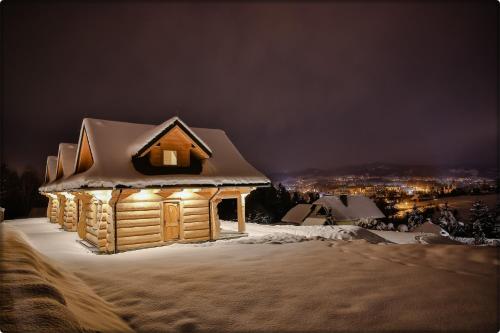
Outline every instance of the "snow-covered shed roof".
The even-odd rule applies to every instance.
[[[139,142],[146,143],[148,137],[152,141],[160,133],[165,133],[160,129],[168,127],[170,122],[181,121],[176,117],[159,126],[87,118],[83,120],[81,132],[85,131],[93,158],[93,164],[88,170],[74,174],[63,180],[48,184],[40,188],[41,191],[61,191],[82,188],[107,188],[126,187],[137,188],[171,186],[259,186],[270,184],[270,180],[248,163],[242,156],[227,136],[224,131],[217,129],[193,128],[189,129],[196,137],[200,144],[209,149],[211,157],[201,161],[201,172],[197,174],[177,174],[145,175],[136,170],[131,159],[141,148]],[[83,142],[78,142],[80,147]]]
[[[312,204],[297,204],[297,205],[290,209],[281,220],[282,222],[295,223],[302,223],[310,214],[312,212],[313,206]]]
[[[49,156],[47,157],[46,168],[45,178],[44,183],[49,183],[55,180],[56,179],[57,161],[57,156]]]
[[[352,195],[347,196],[347,206],[343,203],[339,196],[325,196],[315,201],[314,204],[319,204],[330,209],[332,216],[335,220],[345,221],[346,220],[354,220],[362,218],[384,218],[385,216],[370,198],[364,196]]]
[[[431,233],[439,235],[446,236],[447,234],[448,233],[444,230],[438,225],[427,221],[417,227],[411,231],[415,232],[430,233]]]
[[[64,179],[68,178],[72,174],[73,174],[76,156],[77,148],[77,144],[64,143],[60,143],[59,148],[57,160],[57,177],[58,179],[62,177]]]

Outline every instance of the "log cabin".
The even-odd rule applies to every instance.
[[[49,221],[60,224],[66,231],[76,231],[82,242],[93,247],[97,252],[110,254],[135,249],[160,246],[177,242],[200,242],[221,239],[221,232],[217,209],[217,205],[224,199],[236,199],[238,233],[245,236],[245,198],[255,188],[270,185],[270,180],[248,163],[221,129],[189,128],[179,117],[174,117],[159,125],[141,124],[86,118],[82,121],[78,144],[60,144],[57,158],[50,156],[47,160],[45,183],[39,188],[40,192],[49,198],[47,213]]]

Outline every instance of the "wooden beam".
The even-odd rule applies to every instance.
[[[243,234],[246,230],[245,215],[245,199],[248,194],[244,193],[246,194],[240,194],[237,199],[237,207],[238,227],[238,232]]]

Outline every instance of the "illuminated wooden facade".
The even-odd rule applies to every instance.
[[[53,171],[47,166],[46,184],[39,189],[49,198],[47,216],[51,222],[58,222],[66,231],[76,231],[81,239],[93,245],[99,252],[108,253],[159,246],[176,242],[199,242],[219,239],[220,233],[217,206],[223,199],[237,199],[238,233],[245,233],[245,197],[258,186],[268,186],[269,180],[246,162],[221,130],[191,129],[176,117],[158,126],[123,123],[85,119],[70,167],[64,161],[65,155],[69,157],[67,146],[60,147],[56,171],[56,180],[50,177]],[[121,143],[112,145],[106,140],[108,148],[97,146],[106,138],[101,129],[103,124],[109,127],[113,138],[122,138]],[[122,166],[114,168],[113,161]]]

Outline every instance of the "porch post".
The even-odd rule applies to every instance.
[[[220,233],[220,223],[218,215],[218,205],[221,201],[223,199],[217,198],[212,200],[210,204],[211,216],[211,222],[210,220],[211,226],[211,233],[212,231],[211,238],[212,240],[216,240],[219,239]]]
[[[244,233],[246,229],[245,222],[245,199],[247,195],[246,193],[242,194],[240,193],[237,197],[237,206],[238,226],[238,232],[240,233]]]

